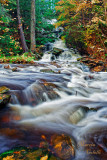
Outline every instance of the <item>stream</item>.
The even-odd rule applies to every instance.
[[[52,55],[45,51],[43,58],[39,61],[35,61],[35,65],[10,64],[11,67],[17,67],[17,71],[13,71],[10,69],[4,69],[4,64],[0,64],[0,86],[6,86],[10,88],[11,100],[7,107],[3,108],[0,112],[0,153],[7,151],[15,147],[20,146],[33,147],[38,146],[41,140],[41,135],[45,135],[47,137],[47,141],[54,134],[62,135],[63,134],[71,137],[72,142],[74,146],[75,152],[74,158],[67,158],[66,151],[64,154],[66,156],[61,159],[72,160],[106,160],[107,154],[107,87],[107,72],[90,72],[88,67],[78,61],[79,54],[75,54],[72,49],[67,48],[62,40],[57,40],[52,46],[58,48],[65,50],[59,56],[52,61],[51,60]]]

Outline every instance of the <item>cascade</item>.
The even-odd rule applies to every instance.
[[[4,109],[0,111],[0,154],[14,147],[21,146],[38,146],[40,139],[40,135],[45,134],[49,136],[53,134],[62,134],[70,136],[74,140],[75,160],[90,160],[88,159],[104,160],[105,155],[107,150],[107,147],[105,142],[107,130],[106,131],[107,117],[107,72],[93,73],[89,71],[88,67],[84,65],[77,61],[77,58],[81,56],[77,53],[75,55],[75,50],[66,48],[65,44],[62,40],[58,40],[53,44],[53,48],[56,48],[64,50],[57,57],[53,55],[52,51],[46,51],[40,61],[36,61],[34,65],[16,65],[12,64],[11,67],[17,67],[18,69],[15,73],[10,69],[5,69],[1,63],[0,66],[0,86],[4,85],[10,88],[11,100],[9,105]],[[64,159],[68,159],[66,153],[63,153],[66,155]],[[52,62],[52,56],[54,56],[54,60]]]

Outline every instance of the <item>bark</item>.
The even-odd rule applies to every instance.
[[[35,51],[36,46],[35,35],[35,25],[36,21],[35,10],[35,0],[31,0],[31,52],[34,53]]]
[[[23,52],[27,52],[28,50],[27,44],[26,43],[24,34],[22,25],[20,13],[20,9],[19,0],[17,0],[17,11],[18,23],[20,35],[21,43],[23,51]]]

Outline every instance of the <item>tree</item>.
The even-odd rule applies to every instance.
[[[35,8],[35,0],[31,0],[31,52],[34,53],[35,51],[36,44],[35,37],[35,27],[36,21]]]
[[[82,54],[86,53],[93,54],[94,56],[106,58],[107,52],[105,44],[106,38],[106,29],[107,25],[106,20],[107,22],[106,13],[106,5],[105,0],[60,0],[57,4],[56,9],[59,16],[58,17],[58,21],[57,26],[63,26],[64,30],[64,36],[68,46],[71,47],[75,47],[79,49],[79,50]]]
[[[0,0],[0,55],[2,56],[6,55],[4,56],[9,56],[18,54],[22,52],[21,46],[20,46],[18,33],[17,28],[17,20],[16,18],[17,14],[16,10],[17,10],[16,0]]]
[[[21,20],[20,11],[19,0],[17,0],[17,11],[18,23],[20,34],[21,41],[23,52],[27,52],[28,50],[27,44],[26,43],[23,29]]]

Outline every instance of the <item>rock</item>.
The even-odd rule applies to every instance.
[[[32,85],[30,89],[31,91],[31,93],[33,93],[35,104],[40,104],[38,103],[44,102],[51,99],[51,100],[58,99],[59,98],[59,94],[58,96],[57,92],[54,91],[55,85],[50,83],[42,82],[37,84],[36,83]]]
[[[4,69],[11,69],[11,66],[9,65],[4,65]]]
[[[13,68],[12,69],[13,72],[17,71],[17,67],[15,67]]]
[[[61,135],[56,135],[56,134],[52,136],[51,139],[51,144],[56,155],[60,158],[64,160],[70,160],[74,158],[75,154],[75,147],[74,142],[70,137],[63,134]]]
[[[54,47],[52,51],[52,53],[56,56],[58,56],[63,52],[65,51],[62,49],[56,48]]]
[[[55,62],[50,62],[50,64],[56,66],[57,68],[61,68],[61,66]]]
[[[9,95],[4,94],[0,94],[0,107],[4,107],[4,105],[6,105],[9,101],[11,96]]]
[[[86,113],[86,110],[83,108],[79,108],[71,114],[69,118],[71,123],[74,124],[76,124],[85,117]]]
[[[11,95],[9,95],[3,94],[9,91],[10,89],[4,86],[3,86],[1,87],[0,88],[0,107],[3,107],[4,106],[9,102]]]
[[[0,94],[6,93],[6,92],[10,90],[10,89],[4,86],[0,87]]]
[[[47,51],[52,50],[52,44],[49,42],[45,44],[46,50]]]
[[[39,52],[43,52],[42,53],[46,51],[46,46],[45,45],[41,45],[40,47],[39,45]]]
[[[54,71],[50,69],[41,69],[40,72],[53,73]]]

